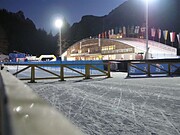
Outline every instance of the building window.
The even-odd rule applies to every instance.
[[[102,51],[111,50],[115,50],[115,45],[110,45],[112,46],[106,46],[102,47]]]

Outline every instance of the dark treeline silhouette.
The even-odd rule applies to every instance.
[[[20,11],[16,13],[12,13],[7,11],[3,9],[4,10],[0,10],[0,25],[6,35],[7,39],[9,43],[8,48],[8,53],[16,51],[30,54],[34,55],[47,54],[56,54],[56,52],[58,48],[57,44],[57,40],[58,36],[52,36],[52,34],[46,34],[48,33],[44,30],[40,29],[37,30],[34,24],[29,18],[25,18],[25,17],[22,11]]]

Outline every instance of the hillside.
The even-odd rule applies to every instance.
[[[96,36],[100,33],[101,33],[110,29],[113,29],[117,27],[121,27],[126,26],[126,27],[134,25],[143,26],[145,23],[145,3],[140,0],[128,0],[113,10],[107,15],[100,17],[89,15],[87,16],[83,16],[80,22],[79,23],[75,23],[71,28],[71,35],[69,38],[73,41],[78,41],[81,39],[86,38],[92,36]],[[180,20],[177,18],[180,18],[179,10],[180,6],[180,1],[178,0],[157,0],[150,3],[149,4],[149,28],[159,28],[163,30],[167,29],[167,30],[171,31],[180,32]],[[176,40],[176,45],[178,44]]]
[[[5,40],[9,43],[8,45],[8,49],[5,50],[7,51],[0,50],[4,53],[8,53],[16,51],[26,53],[35,55],[46,54],[55,54],[57,49],[57,37],[53,37],[51,34],[47,34],[44,30],[39,29],[37,30],[34,23],[29,18],[25,18],[25,17],[22,11],[20,11],[16,13],[12,13],[5,10],[0,10],[0,21],[1,33],[1,37],[7,37],[3,40],[7,39]],[[3,46],[3,44],[0,45]]]

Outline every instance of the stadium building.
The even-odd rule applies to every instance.
[[[111,39],[97,38],[94,38],[90,39],[84,39],[78,42],[77,42],[67,49],[67,51],[63,53],[62,58],[64,60],[137,60],[144,59],[146,51],[146,43],[145,39],[133,38],[127,38]],[[157,42],[149,40],[148,47],[149,47],[148,54],[148,58],[151,59],[160,59],[173,58],[177,58],[177,49],[173,47]]]

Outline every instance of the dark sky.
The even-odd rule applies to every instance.
[[[127,0],[0,0],[0,9],[4,8],[12,12],[16,12],[20,10],[24,12],[25,16],[31,19],[35,24],[37,28],[44,28],[48,33],[51,29],[53,33],[54,33],[58,32],[54,25],[54,21],[57,17],[62,15],[71,25],[76,22],[80,21],[82,16],[87,15],[103,16],[106,15],[112,10],[117,7],[121,4]]]

